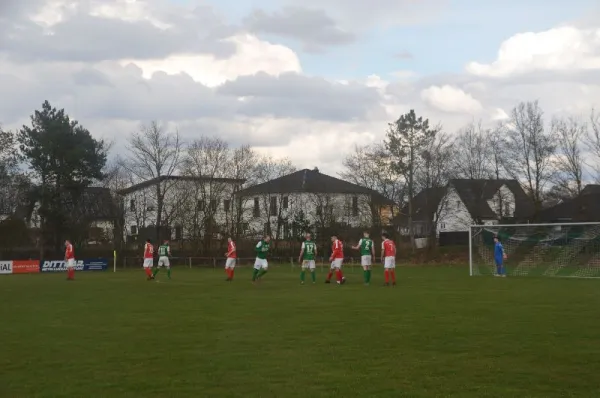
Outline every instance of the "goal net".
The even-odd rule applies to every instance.
[[[535,276],[591,278],[600,277],[600,223],[573,223],[569,224],[532,224],[510,225],[479,225],[470,227],[469,236],[470,240],[469,249],[470,275],[495,275],[496,267],[494,259],[494,236],[499,237],[505,252],[508,257],[504,262],[505,273],[510,276]]]

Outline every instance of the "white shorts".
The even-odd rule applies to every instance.
[[[343,260],[344,259],[334,259],[331,263],[331,269],[340,269],[342,268]]]
[[[236,262],[236,258],[227,258],[226,261],[225,268],[231,268],[231,269],[235,268]]]
[[[314,270],[316,266],[315,261],[316,260],[304,260],[302,264],[302,269],[307,269]]]
[[[163,266],[169,268],[170,266],[170,264],[169,257],[165,256],[161,256],[158,260],[158,267],[162,267]]]
[[[143,263],[143,267],[146,268],[152,268],[153,266],[153,259],[151,258],[145,258]]]
[[[74,259],[68,259],[66,263],[66,267],[69,268],[74,268],[76,265],[76,260]]]
[[[391,256],[389,257],[385,257],[384,260],[384,268],[387,269],[393,269],[396,267],[395,258],[396,257]]]
[[[365,255],[361,256],[361,265],[364,266],[371,266],[372,264],[372,256],[370,255]]]
[[[268,269],[268,261],[265,259],[256,258],[254,266],[254,269],[264,269],[264,270]]]

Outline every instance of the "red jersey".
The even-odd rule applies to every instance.
[[[228,254],[227,258],[237,258],[236,247],[235,243],[232,241],[230,242],[228,242]]]
[[[395,257],[396,253],[396,249],[395,244],[392,240],[388,239],[385,239],[382,244],[382,248],[384,255],[384,257]]]
[[[152,259],[154,255],[154,249],[152,244],[148,243],[146,243],[144,249],[144,259]]]
[[[338,239],[337,239],[333,242],[332,249],[332,253],[331,258],[334,259],[342,259],[344,258],[343,249],[343,243]]]
[[[74,252],[73,247],[71,243],[70,243],[66,245],[65,257],[67,260],[74,259]]]

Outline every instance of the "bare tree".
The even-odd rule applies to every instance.
[[[456,151],[452,159],[456,177],[468,179],[488,179],[494,174],[493,160],[493,156],[490,139],[490,131],[483,128],[481,122],[477,123],[472,122],[459,131],[458,135],[454,141],[455,147],[461,149]]]
[[[413,216],[413,199],[415,195],[415,175],[422,160],[420,156],[423,151],[438,132],[439,128],[431,128],[428,119],[424,119],[416,116],[414,110],[409,111],[411,112],[401,116],[396,122],[389,124],[389,128],[385,145],[390,154],[392,159],[391,164],[395,172],[402,175],[407,183],[408,205],[408,226],[413,250],[415,246],[414,239]]]
[[[512,110],[510,123],[506,125],[507,139],[507,148],[510,152],[509,165],[509,173],[523,184],[530,196],[535,207],[536,214],[541,210],[545,188],[552,180],[555,173],[553,162],[553,157],[556,151],[556,143],[552,131],[546,132],[544,126],[543,112],[537,101],[533,102],[520,103]]]
[[[595,175],[595,179],[597,183],[600,183],[600,113],[597,113],[593,108],[590,117],[590,124],[585,138],[585,142],[592,158],[589,163]]]
[[[226,166],[230,173],[230,177],[239,180],[244,180],[247,187],[257,183],[255,169],[258,162],[258,156],[254,150],[249,146],[243,146],[233,150]],[[247,221],[246,223],[248,207],[246,205],[249,199],[248,197],[240,197],[236,196],[237,189],[241,188],[240,184],[233,193],[232,191],[229,199],[231,205],[226,214],[226,228],[231,236],[238,238],[247,232]]]
[[[261,202],[261,213],[264,217],[264,221],[265,233],[271,234],[276,239],[281,238],[281,230],[284,224],[292,221],[284,217],[285,203],[287,201],[289,206],[289,196],[281,194],[281,192],[269,192],[259,199]],[[257,183],[264,183],[286,175],[295,172],[296,168],[289,158],[276,159],[270,156],[265,156],[259,160],[255,170]]]
[[[563,192],[567,198],[578,196],[581,192],[583,188],[583,184],[584,162],[581,144],[587,133],[587,126],[576,119],[571,117],[566,119],[554,119],[552,122],[552,133],[557,139],[558,145],[554,165],[555,163],[556,173],[554,177],[555,187],[558,191]]]
[[[175,175],[180,165],[182,146],[178,132],[166,132],[165,127],[154,121],[148,125],[141,127],[139,131],[132,134],[128,141],[129,158],[126,163],[127,168],[138,181],[145,181],[156,179],[152,208],[155,206],[155,214],[156,240],[160,241],[161,229],[163,222],[163,217],[165,197],[175,184],[169,177]]]
[[[493,178],[497,180],[501,179],[506,176],[511,168],[511,165],[509,161],[510,155],[507,149],[508,148],[506,138],[506,128],[501,122],[494,129],[486,130],[486,139],[488,148],[490,152],[489,157],[489,165],[491,174],[489,178]]]
[[[405,199],[406,185],[402,175],[396,172],[391,165],[391,156],[383,144],[374,144],[376,145],[359,146],[355,146],[354,152],[347,156],[343,161],[345,170],[339,174],[341,178],[353,183],[370,189],[379,193],[384,197],[390,200],[394,205],[390,206],[390,212],[389,217],[392,218],[398,213]],[[379,224],[380,218],[380,205],[371,199],[369,205],[371,212],[371,216],[374,224]]]

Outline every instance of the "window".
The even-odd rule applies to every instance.
[[[148,212],[153,212],[155,210],[153,206],[148,206],[147,209]]]
[[[320,206],[317,206],[316,211],[317,216],[321,216],[323,212],[322,206],[318,205]]]
[[[181,240],[182,238],[182,227],[180,226],[176,226],[175,229],[175,240]]]
[[[254,199],[253,213],[253,217],[260,217],[260,206],[259,199],[260,198],[256,197]]]
[[[201,199],[197,201],[197,209],[200,210],[204,210],[205,206],[205,204],[204,200]]]
[[[440,225],[440,229],[442,229],[442,230],[446,228],[445,223],[441,223]]]
[[[131,235],[137,235],[138,231],[138,230],[136,225],[132,225],[130,228],[131,232]]]
[[[217,211],[217,200],[213,199],[211,199],[210,202],[210,209],[213,213]]]
[[[277,214],[277,197],[270,197],[270,205],[269,210],[270,216],[276,216]]]
[[[283,209],[288,209],[289,203],[289,201],[288,196],[284,196],[283,199],[283,203],[282,205]]]
[[[460,199],[459,201],[458,199],[456,202],[456,209],[460,209],[461,203]]]
[[[135,201],[136,200],[132,199],[130,201],[130,211],[135,211]]]
[[[357,217],[359,212],[358,205],[358,197],[354,196],[356,197],[352,197],[352,216]]]
[[[283,226],[284,234],[284,238],[289,238],[290,236],[290,225],[286,223]]]
[[[224,200],[223,203],[224,210],[225,212],[229,212],[230,211],[231,201],[232,200]]]

